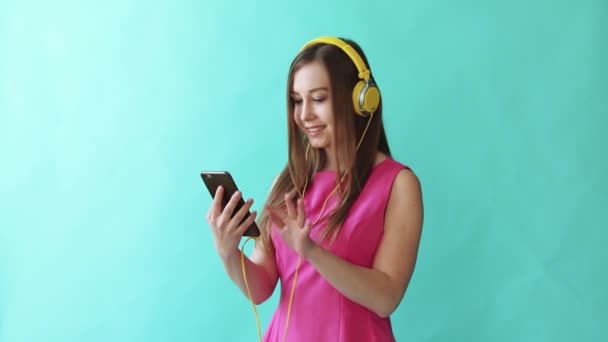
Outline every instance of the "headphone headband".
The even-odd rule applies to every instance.
[[[370,78],[370,71],[367,67],[364,61],[354,48],[344,41],[336,37],[330,36],[323,36],[312,40],[303,46],[302,50],[303,50],[315,44],[321,43],[330,44],[338,47],[344,51],[348,55],[355,65],[358,70],[358,77],[363,80],[368,81]]]
[[[305,44],[302,49],[303,50],[313,45],[321,43],[333,45],[339,48],[347,54],[358,70],[358,76],[359,80],[352,91],[352,98],[353,104],[356,114],[364,117],[373,115],[380,104],[380,93],[378,88],[375,83],[371,78],[371,73],[369,69],[360,54],[349,44],[343,40],[333,36],[321,36]]]

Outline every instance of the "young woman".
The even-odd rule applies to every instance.
[[[382,120],[382,105],[379,90],[373,79],[364,53],[355,42],[334,37],[320,37],[306,44],[293,61],[288,74],[287,106],[289,127],[289,152],[287,164],[274,182],[259,222],[262,232],[250,257],[243,255],[238,246],[243,233],[256,217],[255,212],[243,223],[239,224],[253,202],[250,198],[239,212],[234,212],[234,208],[241,195],[236,193],[222,211],[221,204],[223,189],[218,190],[207,216],[217,250],[232,281],[256,304],[262,303],[272,295],[279,279],[281,283],[280,302],[264,335],[264,341],[346,342],[361,341],[394,341],[390,317],[402,300],[415,267],[423,221],[423,207],[420,183],[416,175],[406,166],[392,158]]]

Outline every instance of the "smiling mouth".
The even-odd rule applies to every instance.
[[[319,134],[325,127],[326,126],[317,126],[313,127],[305,128],[305,131],[309,134],[314,136],[315,135]]]

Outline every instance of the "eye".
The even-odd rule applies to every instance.
[[[313,98],[313,101],[316,102],[322,102],[327,98],[322,97],[320,98]]]
[[[302,102],[302,100],[300,99],[296,99],[292,98],[292,100],[294,104],[298,104]]]

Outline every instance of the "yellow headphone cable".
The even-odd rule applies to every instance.
[[[260,237],[248,237],[243,244],[241,248],[241,260],[242,272],[248,296],[250,300],[255,315],[258,334],[260,341],[262,341],[262,337],[261,326],[256,305],[252,297],[250,288],[247,279],[245,263],[245,253],[244,248],[248,241],[252,239],[256,240]],[[292,283],[284,332],[282,341],[284,342],[286,338],[289,325],[290,315],[294,297],[296,284],[298,276],[298,271],[301,264],[301,257],[299,255]],[[328,200],[341,185],[345,177],[348,173],[348,169],[342,177],[337,185],[326,198],[322,206],[321,211],[315,221],[310,225],[314,226],[320,219],[325,209]],[[356,148],[358,151],[360,144],[361,144],[371,122],[373,115],[370,115],[365,129]],[[308,182],[308,178],[307,178],[300,198],[304,199]],[[308,149],[311,145],[307,145],[306,156],[308,153]]]

